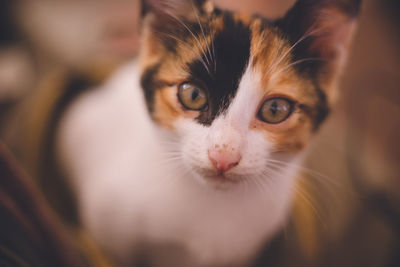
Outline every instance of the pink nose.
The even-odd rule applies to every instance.
[[[211,149],[208,151],[208,155],[210,160],[216,169],[220,172],[226,172],[239,164],[241,157],[240,153],[235,151],[231,151],[224,149]]]

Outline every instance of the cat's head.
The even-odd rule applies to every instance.
[[[337,82],[344,64],[360,6],[360,0],[299,0],[282,19],[272,21],[262,17],[230,12],[216,8],[211,1],[193,0],[143,0],[143,21],[141,61],[141,81],[150,114],[155,122],[178,136],[175,149],[186,168],[191,170],[198,178],[218,186],[228,186],[252,179],[266,179],[283,173],[282,167],[299,156],[328,114],[337,94]]]

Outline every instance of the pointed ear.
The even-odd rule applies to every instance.
[[[356,27],[356,21],[360,8],[361,0],[298,0],[294,7],[287,13],[285,17],[277,23],[289,37],[291,43],[295,46],[294,50],[295,59],[298,60],[309,58],[311,61],[304,61],[300,67],[314,76],[320,87],[326,91],[329,100],[334,99],[336,94],[335,88],[339,77],[346,61],[347,55],[354,31]]]
[[[212,13],[214,9],[212,0],[141,0],[142,8],[141,39],[143,44],[141,50],[142,65],[150,65],[158,61],[160,56],[163,56],[165,52],[171,52],[175,53],[175,49],[179,46],[180,39],[184,38],[189,33],[194,33],[190,22],[195,22],[197,26],[201,20],[208,19],[208,14]]]

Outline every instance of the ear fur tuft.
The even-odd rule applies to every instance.
[[[325,87],[328,98],[331,98],[330,94],[334,96],[334,89],[329,88],[334,87],[343,68],[345,62],[356,24],[356,19],[360,11],[361,0],[298,0],[292,9],[289,10],[285,17],[277,22],[277,24],[289,38],[292,44],[296,44],[293,52],[295,59],[310,58],[315,58],[319,60],[305,62],[299,66],[308,71],[311,75],[316,77],[317,81],[321,87]]]

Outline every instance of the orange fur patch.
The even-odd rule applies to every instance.
[[[298,108],[299,105],[311,108],[316,105],[318,101],[318,97],[311,83],[307,80],[299,76],[293,64],[290,52],[291,47],[286,40],[281,37],[278,32],[270,29],[265,30],[261,30],[261,21],[256,20],[252,26],[253,36],[251,50],[253,57],[252,63],[254,68],[261,73],[261,82],[263,90],[264,99],[277,96],[287,98],[297,103],[295,109],[289,118],[285,121],[277,125],[265,123],[255,117],[250,126],[251,128],[259,131],[263,131],[267,138],[273,141],[276,151],[293,153],[298,152],[305,147],[312,133],[312,119],[311,114],[305,113],[302,109]]]

